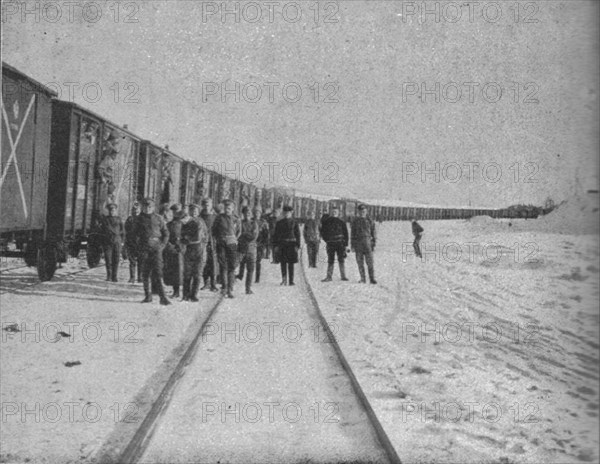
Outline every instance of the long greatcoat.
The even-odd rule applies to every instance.
[[[176,286],[183,285],[183,260],[184,248],[181,243],[181,238],[182,224],[181,220],[178,218],[171,221],[166,225],[169,231],[169,241],[163,252],[164,266],[163,277],[165,285]]]
[[[279,256],[280,262],[291,263],[298,263],[298,250],[301,244],[301,239],[300,230],[297,222],[292,218],[283,218],[276,223],[273,238],[273,245],[279,248]]]

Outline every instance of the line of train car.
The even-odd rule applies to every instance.
[[[261,188],[221,174],[178,156],[169,150],[137,136],[133,133],[74,103],[58,100],[54,92],[13,67],[2,63],[2,137],[0,195],[0,253],[4,256],[22,256],[28,266],[36,266],[41,280],[51,279],[59,262],[64,262],[68,255],[77,256],[84,247],[89,267],[97,266],[101,258],[100,238],[95,233],[97,221],[108,201],[118,203],[121,216],[127,216],[134,201],[144,197],[152,197],[160,204],[185,203],[199,203],[203,197],[211,197],[216,205],[224,199],[232,199],[237,207],[261,205],[263,210],[279,208],[286,204],[293,205],[297,217],[303,220],[314,210],[317,218],[328,212],[332,204],[338,204],[342,218],[349,220],[355,215],[358,200],[341,198],[322,200],[295,194],[294,190],[283,188]],[[514,211],[434,208],[405,208],[368,204],[368,213],[380,221],[406,220],[412,216],[422,219],[454,219],[486,214],[495,217],[517,217]],[[540,211],[530,211],[520,217],[536,217]]]

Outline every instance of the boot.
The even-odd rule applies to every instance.
[[[193,302],[197,302],[199,301],[197,297],[198,290],[199,284],[198,280],[194,279],[193,283],[192,283],[190,292],[189,296],[189,300]]]
[[[288,263],[288,274],[289,284],[290,286],[294,286],[295,285],[294,280],[294,264],[292,263]]]
[[[261,267],[260,261],[258,261],[256,265],[256,269],[255,271],[256,275],[255,279],[255,283],[259,283],[260,279]]]
[[[375,280],[374,271],[373,267],[369,267],[368,270],[369,277],[371,285],[372,284],[377,284],[377,281]]]
[[[136,272],[136,268],[135,264],[131,264],[131,262],[129,266],[130,276],[129,283],[135,283]]]
[[[164,306],[170,305],[172,304],[164,295],[160,300],[160,304]]]
[[[332,263],[333,264],[329,264],[328,263],[327,274],[326,278],[321,281],[324,282],[331,282],[333,273],[334,264]]]
[[[280,264],[281,273],[282,277],[282,281],[279,285],[283,286],[287,285],[287,264],[283,262],[281,263]]]
[[[343,281],[348,281],[345,274],[345,262],[340,262],[339,265],[340,273],[342,282]]]
[[[359,264],[359,270],[360,278],[359,283],[366,283],[365,275],[365,271],[364,266]],[[360,263],[363,264],[365,263]]]
[[[178,285],[174,285],[173,287],[173,291],[172,298],[179,298],[180,296],[179,287]]]
[[[151,303],[152,301],[152,294],[150,290],[150,287],[149,282],[145,281],[144,282],[144,287],[145,297],[143,301],[142,299],[142,303]]]
[[[227,298],[234,298],[233,293],[235,275],[235,271],[232,270],[228,272],[227,277],[228,282],[227,283],[227,292],[226,294]]]

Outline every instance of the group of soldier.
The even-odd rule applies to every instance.
[[[245,294],[252,294],[252,284],[260,281],[262,259],[272,258],[272,263],[279,263],[281,268],[282,285],[294,285],[294,265],[298,263],[301,240],[300,228],[291,206],[283,206],[283,217],[279,219],[279,211],[262,213],[260,208],[243,207],[241,220],[234,212],[234,203],[228,199],[219,205],[219,211],[214,211],[211,198],[205,198],[200,206],[195,204],[166,206],[158,215],[153,198],[146,198],[141,203],[135,202],[130,215],[124,224],[118,214],[117,204],[107,204],[108,215],[102,217],[99,227],[102,236],[107,276],[106,280],[116,282],[119,262],[122,253],[129,261],[130,283],[143,282],[145,296],[143,303],[152,302],[153,293],[158,293],[162,305],[171,304],[165,293],[163,283],[173,287],[172,298],[182,297],[183,301],[198,301],[198,290],[219,291],[217,284],[221,285],[221,293],[228,298],[234,298],[233,292],[235,279],[245,280]],[[339,217],[339,209],[335,206],[318,221],[313,210],[304,226],[303,235],[307,250],[309,267],[316,269],[320,240],[326,241],[327,273],[322,282],[331,282],[337,257],[341,280],[347,281],[345,263],[348,252],[354,251],[360,276],[359,283],[367,283],[376,284],[374,265],[374,254],[377,238],[375,221],[367,216],[367,207],[359,204],[358,215],[352,220],[349,234],[347,223]],[[413,232],[415,236],[415,249],[419,256],[418,242],[422,228],[413,220]]]

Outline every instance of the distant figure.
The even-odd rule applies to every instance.
[[[261,209],[256,207],[253,211],[255,219],[258,223],[259,227],[259,232],[257,240],[257,251],[255,277],[255,283],[260,283],[261,267],[261,260],[268,257],[269,241],[270,241],[269,224],[265,217],[261,217]]]
[[[251,286],[256,264],[257,256],[257,239],[259,235],[259,228],[260,212],[258,219],[252,217],[252,214],[248,206],[244,206],[242,210],[241,233],[238,242],[238,250],[240,257],[239,271],[237,277],[239,280],[243,280],[245,270],[246,276],[245,288],[246,294],[253,294]]]
[[[137,282],[142,283],[141,270],[141,264],[139,261],[139,252],[136,246],[135,225],[136,217],[141,213],[141,206],[139,202],[135,201],[132,206],[131,215],[127,219],[125,223],[125,247],[129,264],[130,278],[128,283],[135,283],[137,274]]]
[[[317,260],[321,236],[320,233],[320,224],[315,218],[315,212],[313,211],[309,212],[309,217],[304,226],[303,235],[307,247],[309,267],[312,268],[317,268]]]
[[[284,213],[284,217],[277,222],[275,228],[273,236],[273,245],[277,248],[280,262],[282,279],[281,285],[295,285],[294,280],[294,264],[298,262],[298,252],[301,242],[300,230],[298,224],[292,217],[293,207],[288,205],[283,208]]]
[[[211,233],[213,225],[217,215],[213,209],[213,202],[211,198],[207,197],[202,200],[202,209],[200,216],[205,222],[209,236],[206,251],[206,257],[203,275],[204,284],[201,290],[209,289],[214,292],[218,291],[216,284],[216,280],[219,273],[216,245],[215,239]]]
[[[241,228],[239,220],[233,213],[234,206],[232,200],[225,200],[223,204],[224,206],[224,212],[218,215],[214,222],[212,229],[212,233],[215,238],[217,245],[217,251],[222,289],[222,293],[228,298],[234,298],[233,292],[235,277],[235,272],[237,257],[237,249],[238,239],[241,233]]]
[[[173,287],[173,291],[172,298],[180,298],[179,288],[183,283],[183,274],[184,264],[183,257],[185,248],[181,242],[182,227],[181,216],[182,209],[180,205],[174,203],[167,214],[170,219],[167,223],[167,227],[169,231],[169,240],[163,252],[164,266],[164,283]]]
[[[361,204],[358,208],[359,215],[354,218],[351,227],[351,248],[356,254],[356,259],[358,266],[361,279],[358,283],[366,283],[364,261],[366,260],[370,283],[376,284],[374,268],[374,260],[373,253],[375,249],[376,241],[376,229],[374,221],[367,216],[367,210],[366,205]]]
[[[117,214],[118,206],[114,203],[110,203],[106,205],[109,215],[101,218],[101,232],[104,238],[104,252],[107,275],[106,281],[118,282],[118,270],[121,253],[121,248],[124,238],[124,226],[122,220]]]
[[[135,227],[135,234],[137,241],[137,247],[140,253],[140,257],[142,269],[142,275],[145,297],[142,303],[148,303],[152,302],[151,279],[156,283],[161,305],[167,305],[171,304],[165,295],[162,281],[163,265],[163,258],[162,253],[164,248],[168,242],[169,236],[169,232],[163,217],[154,212],[155,204],[154,200],[148,197],[144,200],[142,213],[137,216]]]
[[[422,258],[420,247],[420,243],[422,235],[424,230],[417,222],[415,218],[411,218],[412,224],[412,232],[414,236],[413,248],[417,257]]]
[[[199,216],[200,212],[200,206],[191,203],[188,207],[191,216],[187,223],[182,227],[182,241],[185,245],[183,287],[183,300],[195,302],[199,301],[197,297],[198,290],[203,277],[203,271],[205,263],[206,249],[209,238],[209,233],[204,220]]]
[[[346,249],[348,245],[348,233],[347,224],[339,218],[339,210],[337,206],[332,206],[331,211],[331,215],[323,219],[321,232],[323,239],[327,244],[326,249],[328,257],[328,261],[327,276],[321,282],[328,282],[332,281],[335,260],[335,256],[337,256],[342,281],[347,281],[345,273],[345,267]]]

